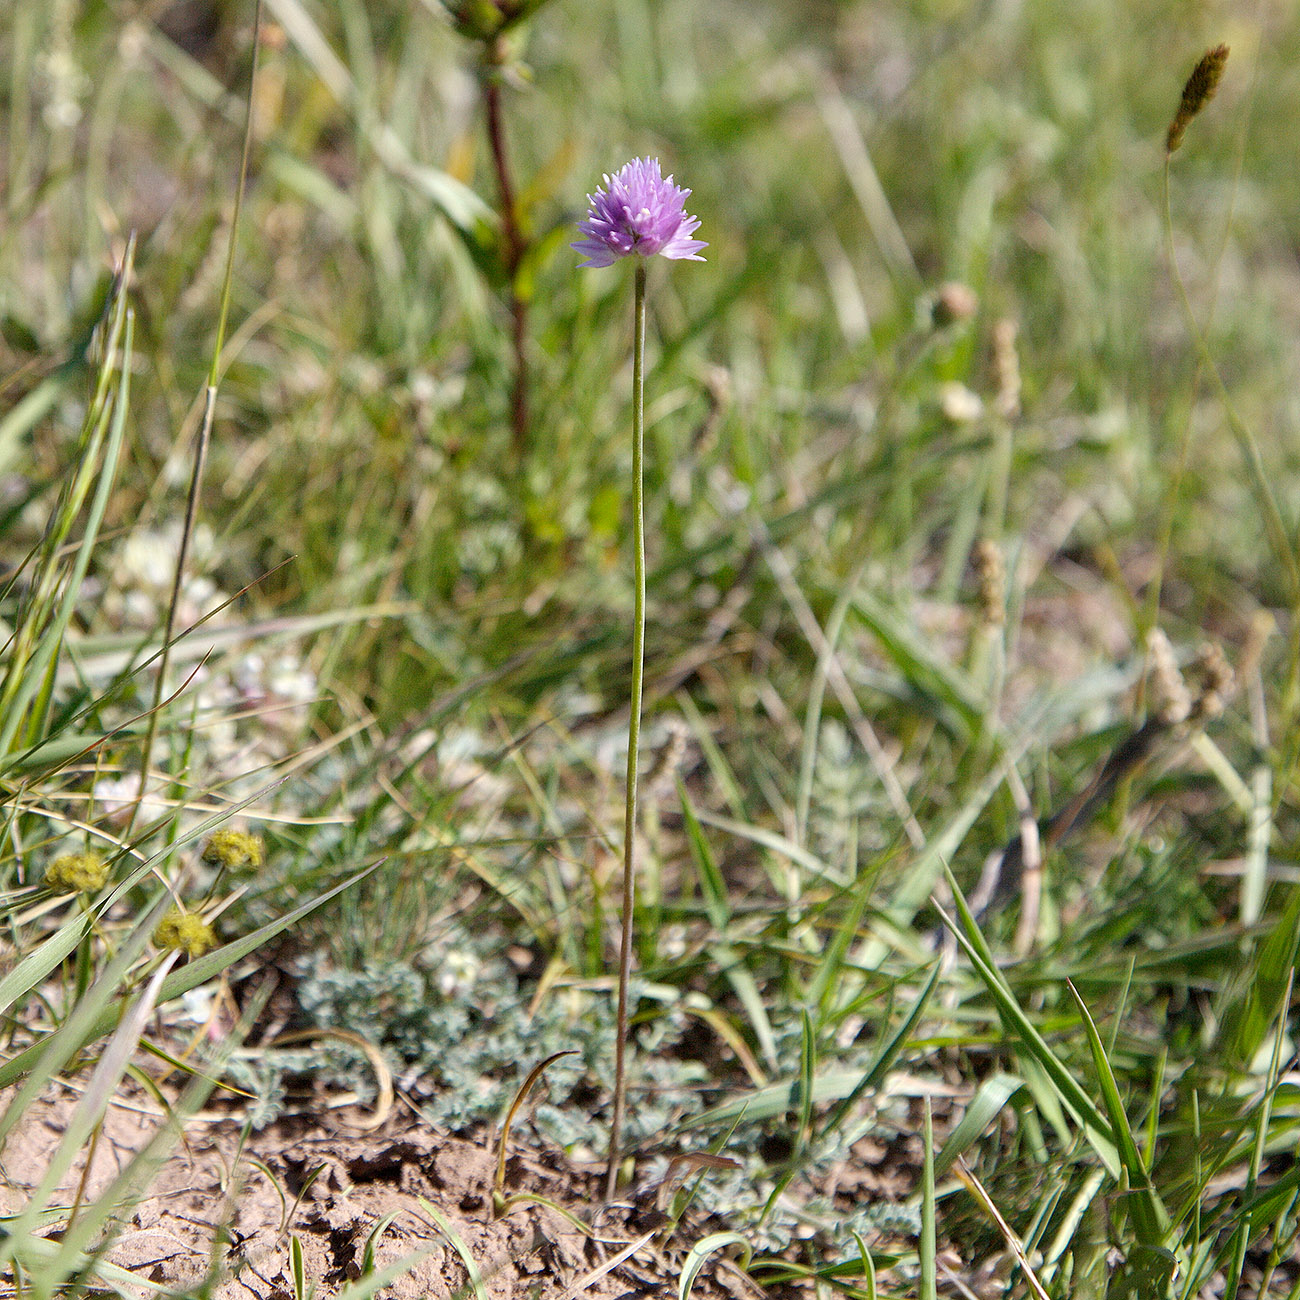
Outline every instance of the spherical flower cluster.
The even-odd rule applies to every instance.
[[[103,887],[109,877],[109,868],[95,852],[85,852],[58,856],[47,866],[44,879],[47,887],[57,893],[79,892],[94,893]]]
[[[623,257],[634,255],[646,257],[660,254],[667,258],[704,261],[697,253],[708,244],[690,237],[699,228],[700,220],[685,213],[683,204],[692,191],[675,186],[672,176],[664,179],[658,159],[645,158],[632,160],[612,176],[604,175],[604,187],[589,197],[589,217],[577,227],[587,237],[570,245],[586,257],[579,267],[606,267]]]
[[[153,939],[156,946],[164,950],[180,950],[191,958],[197,957],[216,946],[217,940],[211,925],[198,915],[185,913],[178,908],[172,908],[163,918],[154,931]]]
[[[264,864],[264,848],[260,838],[247,832],[226,828],[214,832],[207,842],[202,853],[202,860],[209,865],[231,870],[246,867],[256,869]]]

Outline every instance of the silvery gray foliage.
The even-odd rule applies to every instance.
[[[574,1051],[548,1068],[530,1109],[539,1135],[564,1147],[604,1143],[605,1082],[613,1050],[614,1020],[607,999],[584,990],[557,990],[529,1014],[533,988],[524,984],[493,942],[454,932],[425,954],[420,963],[376,959],[357,970],[332,969],[323,957],[312,958],[298,987],[298,1004],[309,1026],[357,1033],[385,1051],[395,1075],[407,1082],[426,1121],[451,1131],[498,1121],[534,1064],[557,1052]],[[642,1050],[635,1053],[629,1082],[636,1105],[628,1130],[634,1143],[662,1136],[666,1129],[705,1105],[706,1067],[674,1051],[683,1026],[669,1016],[646,1028]],[[372,1075],[362,1053],[344,1043],[327,1042],[312,1056],[312,1068],[323,1085],[356,1091],[364,1104]],[[277,1101],[284,1100],[283,1076],[306,1068],[302,1053],[277,1053],[265,1058],[281,1064],[275,1080],[260,1079],[261,1113],[273,1118]],[[447,979],[447,970],[472,970],[473,980]]]

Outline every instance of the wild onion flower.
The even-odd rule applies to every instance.
[[[605,187],[588,196],[590,206],[588,220],[579,223],[579,231],[588,237],[570,245],[588,258],[579,267],[604,267],[633,254],[646,257],[658,254],[673,260],[705,260],[697,254],[708,244],[691,237],[701,224],[698,219],[685,213],[683,204],[692,191],[675,186],[672,175],[664,179],[658,159],[645,158],[632,160],[612,176],[604,175]]]
[[[626,1106],[626,1052],[628,1032],[628,990],[631,978],[635,872],[634,867],[639,742],[644,666],[646,574],[643,471],[644,419],[644,365],[646,318],[646,258],[659,254],[674,260],[705,260],[697,254],[707,244],[691,237],[701,223],[683,209],[690,191],[676,186],[671,176],[664,179],[658,159],[642,158],[631,161],[612,176],[604,175],[604,187],[589,197],[589,217],[577,227],[586,238],[570,246],[587,257],[580,267],[608,267],[621,258],[635,255],[634,298],[632,437],[632,504],[634,555],[634,587],[632,673],[626,777],[620,953],[617,993],[614,1091],[607,1170],[607,1192],[612,1198],[619,1174],[621,1135]]]

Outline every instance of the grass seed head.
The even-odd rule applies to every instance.
[[[1015,420],[1021,413],[1021,374],[1017,347],[1018,325],[1014,319],[1003,318],[994,325],[992,333],[993,366],[996,390],[993,406],[997,415],[1006,420]]]
[[[1179,148],[1188,125],[1214,96],[1225,66],[1230,48],[1225,44],[1220,44],[1207,51],[1195,66],[1184,87],[1179,107],[1168,129],[1166,144],[1167,154],[1171,154]]]
[[[1199,652],[1193,665],[1199,684],[1199,690],[1191,709],[1191,717],[1200,720],[1208,720],[1221,715],[1235,689],[1235,675],[1221,647],[1214,643],[1207,643]]]
[[[1159,628],[1152,628],[1147,637],[1148,677],[1159,718],[1166,724],[1172,726],[1187,720],[1192,708],[1191,695],[1180,671],[1174,650],[1166,634]]]

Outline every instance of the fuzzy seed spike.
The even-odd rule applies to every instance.
[[[1167,153],[1171,154],[1179,148],[1188,125],[1214,96],[1225,67],[1230,48],[1225,44],[1219,44],[1206,52],[1195,66],[1184,87],[1179,107],[1168,129],[1166,145]]]

